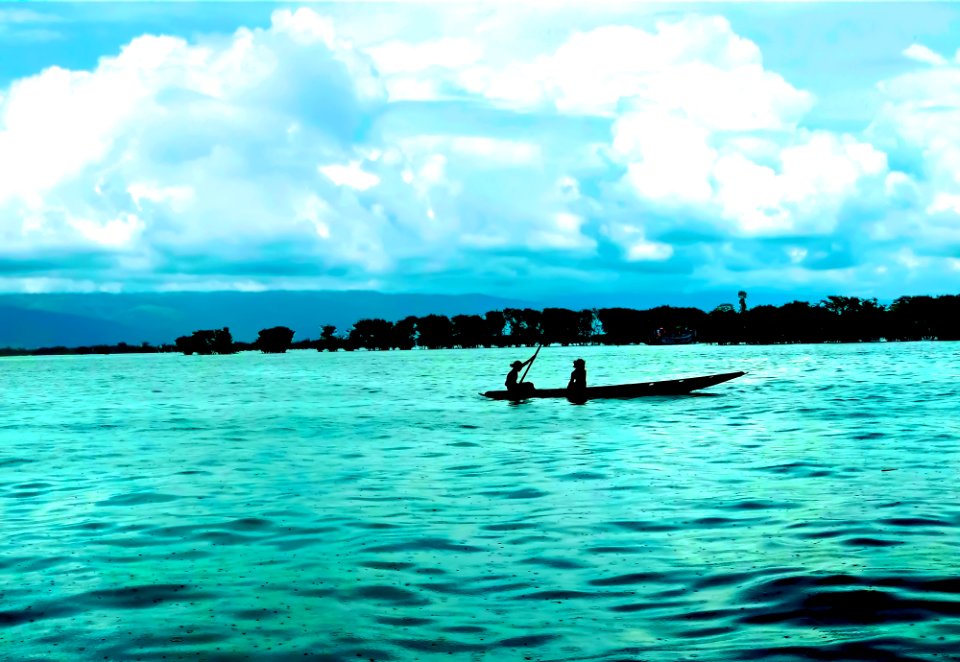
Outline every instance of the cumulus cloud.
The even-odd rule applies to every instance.
[[[641,82],[630,88],[633,96],[617,95],[620,111],[613,127],[612,158],[626,169],[621,182],[633,192],[638,207],[674,217],[666,230],[675,234],[678,226],[707,224],[724,237],[801,235],[814,237],[835,231],[845,204],[881,182],[889,167],[884,153],[854,136],[805,129],[798,125],[813,102],[811,95],[790,85],[779,76],[764,70],[757,46],[734,34],[726,20],[691,17],[668,26],[661,24],[646,40],[648,51],[658,54],[654,67],[637,67]],[[628,257],[638,254],[634,244],[624,244]],[[657,232],[657,227],[645,227],[646,233]]]
[[[912,257],[902,264],[915,269],[924,265],[923,256],[960,256],[960,129],[960,64],[938,60],[935,68],[924,67],[882,82],[877,86],[884,99],[883,106],[867,132],[877,145],[887,150],[894,158],[915,165],[911,173],[888,182],[888,191],[893,199],[906,201],[898,211],[898,223],[888,225],[889,234],[905,243],[909,243]],[[927,52],[922,46],[914,52]]]
[[[11,84],[0,105],[0,208],[7,212],[0,230],[5,246],[41,248],[45,243],[88,249],[91,242],[118,251],[139,252],[162,261],[169,251],[218,252],[217,241],[226,240],[232,258],[256,249],[258,242],[294,239],[303,231],[294,208],[323,186],[317,174],[318,163],[352,157],[350,138],[363,117],[382,102],[382,91],[366,57],[335,40],[332,23],[310,10],[276,11],[268,29],[241,29],[232,35],[191,44],[180,38],[147,35],[133,40],[116,56],[103,58],[93,71],[71,71],[55,67]],[[335,260],[336,249],[325,253]]]
[[[918,43],[902,53],[925,66],[881,85],[886,102],[868,133],[837,132],[803,125],[818,99],[766,66],[761,49],[720,16],[685,15],[638,26],[616,23],[566,31],[555,39],[507,54],[496,30],[415,40],[353,38],[317,9],[275,10],[268,25],[197,38],[140,35],[87,71],[53,66],[0,90],[0,265],[7,260],[5,287],[187,287],[356,286],[483,289],[516,280],[614,278],[621,272],[691,274],[714,281],[769,277],[768,269],[784,268],[791,279],[856,277],[860,262],[875,269],[886,255],[895,270],[927,269],[925,246],[957,246],[952,221],[960,214],[960,75],[957,65]],[[909,261],[881,247],[903,240],[909,231],[920,238]],[[923,163],[920,169],[893,167],[904,162]],[[75,265],[49,274],[56,262]]]

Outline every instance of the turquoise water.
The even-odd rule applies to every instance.
[[[527,349],[189,357],[174,355],[8,358],[0,362],[0,659],[33,660],[371,660],[960,660],[960,343],[754,347],[544,348],[529,377],[542,387],[565,385],[572,358],[584,356],[592,385],[745,370],[750,374],[696,396],[588,402],[540,400],[518,405],[481,399],[476,392],[501,386],[509,361],[530,356]]]

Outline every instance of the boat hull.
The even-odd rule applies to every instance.
[[[648,396],[683,395],[737,378],[745,374],[743,371],[673,380],[604,386],[589,387],[581,391],[570,391],[564,388],[556,389],[537,389],[521,394],[512,394],[505,390],[483,392],[482,396],[497,400],[522,400],[534,398],[565,398],[577,401],[583,401],[595,399],[629,399]]]
[[[681,336],[663,337],[655,340],[648,344],[659,345],[677,345],[690,344],[694,343],[696,338],[694,334],[689,334]]]

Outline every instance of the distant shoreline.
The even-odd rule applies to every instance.
[[[0,358],[63,356],[147,355],[154,354],[184,354],[173,346],[167,345],[144,348],[136,347],[121,349],[117,346],[98,346],[87,347],[51,348],[40,348],[32,350],[0,348]],[[833,340],[819,341],[732,343],[700,342],[686,343],[686,345],[709,346],[774,346],[799,345],[895,344],[903,344],[921,342],[958,342],[954,339],[944,340],[933,338],[923,338],[912,340],[899,340],[837,341]],[[360,348],[351,350],[342,349],[330,351],[337,352],[371,352],[460,350],[519,348],[535,349],[539,344],[512,344],[495,346],[426,348],[420,347],[384,350]],[[559,343],[543,343],[543,347],[560,346],[572,346],[576,347],[603,346],[617,347],[646,345],[650,343],[622,343],[593,342],[563,345]],[[258,352],[266,353],[256,347],[245,347],[234,351],[214,354],[221,355]],[[325,351],[312,347],[292,346],[286,351]]]
[[[228,328],[198,330],[169,344],[127,343],[25,348],[0,348],[0,356],[98,355],[172,353],[209,355],[254,351],[279,354],[293,348],[323,351],[379,351],[419,349],[467,349],[485,347],[534,347],[540,345],[661,345],[684,344],[740,345],[819,344],[940,340],[960,340],[960,295],[899,297],[887,307],[872,299],[832,296],[814,304],[797,301],[778,306],[765,305],[747,308],[745,291],[739,293],[739,309],[732,304],[721,304],[708,313],[698,308],[663,306],[649,309],[607,308],[575,311],[561,308],[506,308],[479,315],[456,315],[450,318],[441,315],[409,316],[394,322],[378,318],[357,320],[344,334],[331,325],[320,327],[320,338],[294,341],[294,330],[281,326],[262,329],[254,342],[234,342]]]

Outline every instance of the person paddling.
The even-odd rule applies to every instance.
[[[518,382],[519,372],[522,368],[532,363],[537,354],[525,361],[514,361],[511,365],[511,369],[507,375],[505,382],[506,390],[511,394],[517,395],[531,391],[535,388],[533,382]]]
[[[571,374],[567,387],[568,390],[575,391],[581,391],[586,389],[587,385],[587,378],[585,366],[585,362],[581,357],[573,361],[574,368]]]

